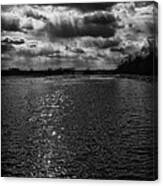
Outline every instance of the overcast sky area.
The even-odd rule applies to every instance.
[[[1,57],[2,65],[2,69],[14,68],[27,69],[42,70],[50,68],[55,69],[62,68],[89,69],[115,69],[119,63],[129,55],[135,56],[142,51],[142,47],[147,52],[149,47],[148,38],[153,39],[155,36],[154,29],[157,17],[155,16],[156,8],[153,2],[149,3],[111,3],[89,4],[35,5],[2,5],[1,18],[2,52]]]

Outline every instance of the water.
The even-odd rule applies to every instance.
[[[154,121],[157,115],[153,101],[154,91],[156,87],[153,82],[137,78],[138,79],[114,77],[100,77],[96,76],[72,78],[58,76],[50,78],[41,77],[37,78],[17,77],[2,77],[2,176],[27,177],[74,178],[113,179],[128,179],[151,180],[157,178],[157,140],[154,136],[157,132],[157,125]]]

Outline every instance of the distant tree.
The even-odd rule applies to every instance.
[[[153,40],[149,38],[148,41],[148,51],[146,48],[142,48],[142,50],[138,53],[137,53],[135,57],[131,57],[133,56],[131,55],[130,54],[126,60],[121,62],[116,71],[118,73],[138,74],[151,75],[157,75],[158,73],[158,61],[157,48],[154,40]]]

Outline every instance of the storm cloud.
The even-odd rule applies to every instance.
[[[2,60],[2,67],[12,66],[31,68],[37,69],[44,68],[70,67],[81,68],[89,68],[108,69],[115,68],[118,63],[129,55],[135,56],[138,53],[142,53],[149,50],[149,39],[157,44],[157,40],[154,35],[157,31],[157,16],[155,12],[157,8],[155,3],[150,3],[97,3],[79,4],[37,5],[3,5],[2,8],[1,20],[2,30],[1,34],[2,36],[1,43],[3,59]]]
[[[13,14],[4,13],[6,14],[2,14],[1,18],[1,22],[2,30],[11,31],[20,31],[20,21],[18,17]]]
[[[19,39],[13,38],[5,37],[7,38],[2,38],[2,43],[13,44],[20,45],[18,44],[23,44],[25,42],[24,39],[18,38]]]
[[[55,39],[57,37],[61,37],[65,38],[68,37],[87,36],[100,37],[98,36],[107,37],[111,37],[115,35],[116,29],[117,23],[116,25],[116,20],[114,17],[114,15],[107,12],[99,11],[101,12],[97,12],[81,14],[81,13],[75,15],[70,12],[59,13],[49,16],[45,22],[45,25],[41,32],[47,32],[49,36],[51,39]]]

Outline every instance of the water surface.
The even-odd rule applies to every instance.
[[[72,78],[57,76],[59,77],[41,77],[37,78],[27,77],[2,77],[2,176],[31,177],[75,178],[114,179],[129,179],[152,180],[157,177],[157,140],[154,136],[157,132],[157,123],[154,122],[157,115],[154,99],[153,99],[156,86],[156,82],[152,80],[148,81],[141,79],[124,78],[118,77],[104,77],[96,76]]]

